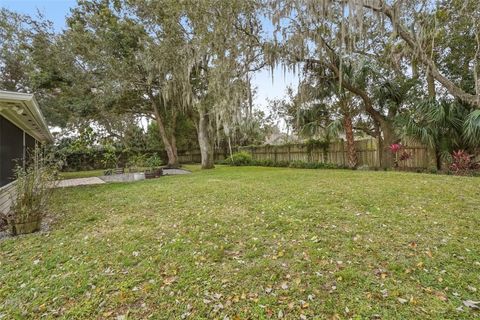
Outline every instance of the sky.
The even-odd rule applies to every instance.
[[[34,16],[40,11],[48,20],[52,21],[57,32],[61,32],[65,27],[65,17],[70,14],[70,9],[76,5],[76,0],[0,0],[0,7],[6,8],[10,10]],[[298,84],[298,77],[292,73],[284,73],[281,67],[277,67],[273,73],[273,80],[271,70],[267,69],[262,70],[256,73],[252,82],[257,88],[257,94],[254,101],[255,105],[260,109],[268,113],[268,100],[284,97],[287,86],[293,86],[295,89]]]

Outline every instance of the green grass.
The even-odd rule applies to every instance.
[[[127,319],[177,319],[183,316],[189,319],[263,319],[283,317],[287,319],[410,319],[475,319],[480,314],[465,307],[459,310],[463,300],[480,300],[480,178],[389,172],[241,167],[221,167],[208,171],[194,170],[194,174],[130,183],[60,189],[56,191],[52,211],[55,218],[51,231],[0,241],[0,314],[6,318],[40,318],[93,319],[123,316]]]
[[[80,171],[74,172],[60,172],[59,177],[61,179],[70,179],[81,178],[94,177],[103,176],[105,171],[104,169],[101,169],[97,170]]]

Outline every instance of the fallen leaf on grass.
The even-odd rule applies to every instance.
[[[177,279],[177,277],[175,276],[171,276],[173,277],[168,277],[163,280],[163,283],[166,285],[170,285],[174,283]]]
[[[279,319],[282,319],[284,315],[282,310],[279,310],[277,316]]]
[[[448,297],[442,292],[437,291],[435,294],[436,297],[440,300],[446,302],[444,301],[448,301]]]
[[[463,304],[466,306],[475,310],[480,310],[480,301],[465,300],[464,302],[463,300]]]
[[[108,311],[103,313],[103,317],[106,318],[110,317],[113,313],[113,311]]]

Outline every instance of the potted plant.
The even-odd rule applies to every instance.
[[[15,190],[12,197],[12,205],[7,218],[12,234],[15,235],[31,233],[39,230],[41,225],[42,219],[45,215],[50,197],[53,192],[55,172],[52,168],[41,163],[36,163],[25,168],[19,166],[15,172],[16,181],[15,182]]]
[[[155,153],[153,155],[146,160],[146,164],[150,169],[146,170],[145,173],[145,178],[148,179],[156,178],[160,177],[163,173],[163,171],[160,167],[162,164],[162,159],[157,155],[159,154]]]

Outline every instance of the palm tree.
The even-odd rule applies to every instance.
[[[455,150],[464,149],[474,153],[480,144],[480,110],[476,110],[471,112],[463,105],[457,102],[441,101],[437,101],[433,99],[429,99],[423,101],[411,109],[398,116],[396,120],[396,125],[397,131],[401,137],[413,139],[431,148],[435,151],[436,165],[440,171],[443,161],[450,160],[451,153]]]
[[[325,141],[330,141],[332,137],[337,137],[341,132],[345,133],[347,148],[348,166],[353,169],[358,165],[358,161],[354,138],[354,134],[353,117],[358,114],[353,102],[353,95],[339,86],[337,81],[328,76],[324,77],[322,71],[317,68],[309,70],[308,76],[301,85],[296,99],[299,106],[297,114],[297,126],[302,135],[310,137],[321,136]]]

